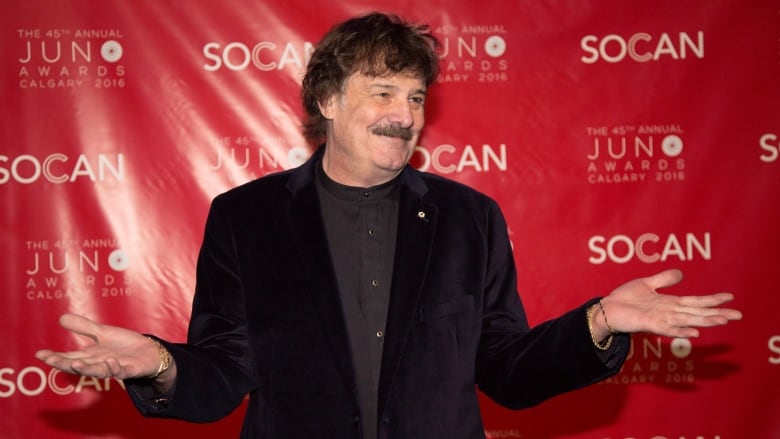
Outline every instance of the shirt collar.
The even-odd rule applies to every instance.
[[[316,165],[316,180],[318,184],[330,194],[339,199],[356,202],[377,200],[384,199],[392,195],[396,191],[400,184],[401,174],[389,181],[381,184],[369,187],[357,187],[344,185],[333,180],[325,174],[321,158]]]

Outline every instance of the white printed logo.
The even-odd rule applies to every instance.
[[[580,42],[580,48],[587,53],[580,58],[583,63],[594,64],[601,60],[608,63],[619,63],[627,58],[640,63],[665,59],[684,60],[692,56],[699,59],[704,58],[704,31],[698,31],[694,37],[685,32],[679,32],[676,40],[666,32],[657,37],[643,32],[634,34],[627,38],[616,34],[610,34],[600,37],[593,35],[585,35]]]
[[[109,40],[104,43],[101,47],[101,55],[104,60],[111,63],[114,63],[120,60],[123,54],[123,49],[120,43],[114,40]]]

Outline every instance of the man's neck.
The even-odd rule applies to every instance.
[[[383,184],[398,176],[402,170],[395,172],[384,172],[380,170],[374,170],[374,172],[369,172],[358,167],[347,158],[339,158],[333,157],[334,152],[330,152],[326,146],[322,159],[322,168],[326,175],[332,180],[338,183],[346,186],[367,188]]]

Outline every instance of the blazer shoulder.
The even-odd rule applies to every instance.
[[[497,208],[498,206],[494,199],[482,192],[472,187],[460,182],[434,174],[426,173],[420,173],[421,176],[427,187],[428,191],[426,195],[433,201],[438,203],[445,202],[463,206],[469,206],[487,208]]]
[[[265,200],[271,197],[282,195],[290,192],[285,188],[294,170],[286,170],[263,176],[230,189],[217,195],[214,199],[214,203],[221,204],[241,204],[261,198]]]
[[[211,202],[210,213],[223,218],[230,218],[247,220],[272,213],[286,211],[285,206],[291,201],[291,193],[287,185],[293,170],[286,170],[264,176],[232,188],[216,196]]]

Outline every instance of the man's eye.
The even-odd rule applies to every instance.
[[[411,100],[409,101],[416,104],[423,105],[425,101],[425,100],[423,97],[412,97],[408,100]]]

